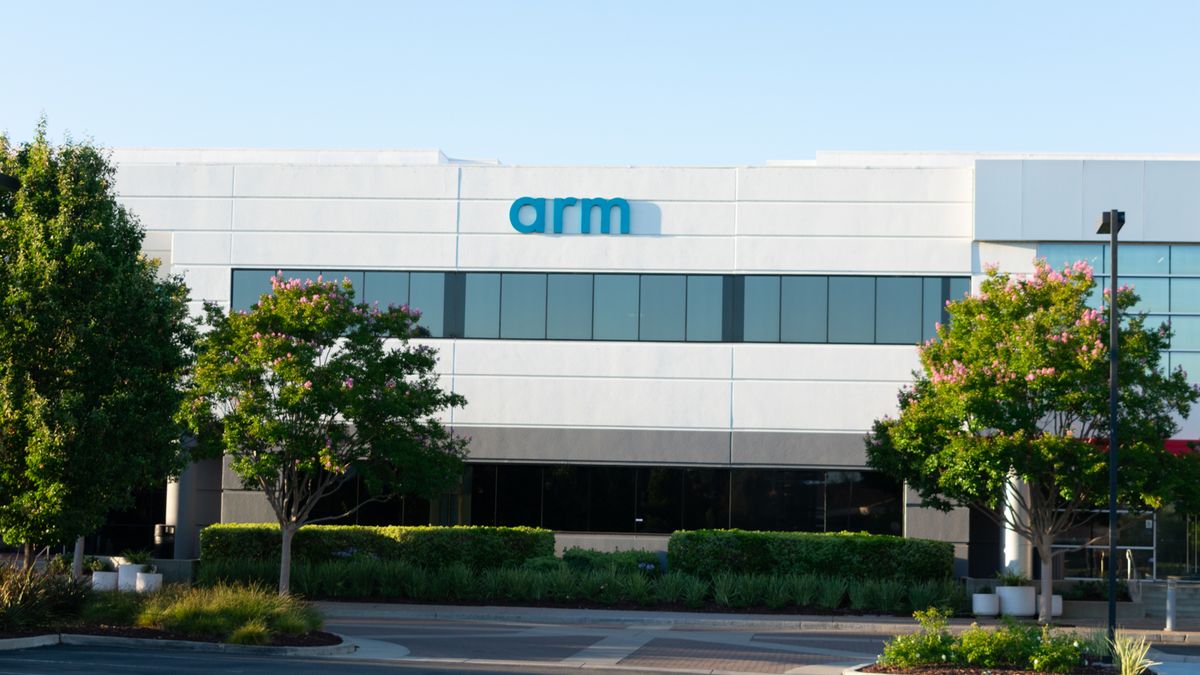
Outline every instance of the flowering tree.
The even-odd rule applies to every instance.
[[[1087,299],[1095,284],[1090,266],[1080,262],[1059,272],[1040,260],[1032,277],[1020,278],[990,268],[978,294],[948,305],[950,324],[938,327],[938,337],[919,348],[923,370],[899,396],[899,417],[877,420],[867,440],[868,464],[906,481],[921,497],[924,505],[947,510],[955,506],[975,506],[1032,543],[1041,557],[1042,621],[1050,618],[1053,544],[1057,536],[1085,522],[1089,510],[1108,503],[1107,448],[1109,389],[1106,315],[1088,306]],[[1160,364],[1160,352],[1168,347],[1169,330],[1146,328],[1143,316],[1132,315],[1120,331],[1119,500],[1130,509],[1150,509],[1178,499],[1192,500],[1199,459],[1193,454],[1178,457],[1166,451],[1163,442],[1177,430],[1177,418],[1186,416],[1200,392],[1188,385],[1182,369],[1166,374]],[[1119,311],[1131,308],[1138,298],[1124,286],[1115,297]],[[1014,478],[1024,482],[1028,489],[1013,491],[1015,508],[1004,508],[1005,495]]]
[[[350,515],[364,504],[406,492],[432,495],[450,485],[458,477],[466,440],[454,437],[435,417],[445,409],[466,404],[463,397],[442,391],[435,371],[435,349],[408,345],[420,313],[405,306],[381,309],[354,303],[350,283],[276,278],[272,279],[273,290],[248,311],[227,314],[212,304],[206,308],[209,331],[201,340],[190,398],[183,413],[202,444],[232,457],[232,466],[248,487],[263,490],[281,528],[280,593],[289,590],[292,538],[300,526]],[[327,518],[310,518],[315,505],[355,476],[364,480],[370,494],[347,512]]]

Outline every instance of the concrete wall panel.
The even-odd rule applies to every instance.
[[[631,200],[676,201],[728,201],[734,199],[735,169],[725,168],[637,167],[462,167],[462,199],[496,199],[509,203],[519,197],[620,197]]]
[[[740,235],[879,237],[971,237],[971,207],[969,203],[931,203],[757,202],[739,202],[737,209],[737,228]]]
[[[970,202],[973,190],[973,175],[969,168],[937,168],[923,169],[799,167],[752,167],[738,170],[738,199],[744,201],[939,202]]]
[[[144,229],[148,231],[211,230],[230,230],[233,207],[233,199],[209,198],[166,198],[144,197],[124,197],[120,201],[130,212],[137,216]]]
[[[760,237],[747,236],[738,238],[736,270],[745,272],[830,273],[860,274],[869,271],[876,274],[967,274],[970,270],[971,241],[967,239],[922,239],[900,238]]]
[[[232,235],[234,243],[231,263],[235,266],[260,267],[364,268],[373,269],[453,269],[455,240],[453,235],[397,234],[284,233],[238,233]]]
[[[249,231],[262,230],[287,231],[422,233],[455,233],[457,208],[455,200],[333,199],[265,199],[239,199],[233,218],[233,229]]]
[[[456,167],[436,166],[407,167],[403,166],[240,165],[235,176],[235,196],[242,197],[362,198],[455,199],[458,194],[458,171]]]

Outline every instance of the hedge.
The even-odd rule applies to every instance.
[[[954,561],[953,546],[946,542],[861,533],[826,533],[764,532],[733,530],[699,530],[673,532],[668,543],[668,569],[708,578],[719,572],[771,574],[825,574],[856,578],[894,578],[916,581],[945,579],[951,577]]]
[[[321,526],[303,526],[293,538],[293,559],[297,562],[321,562],[340,559],[370,558],[382,560],[401,560],[420,566],[435,567],[460,563],[474,569],[519,565],[531,558],[554,554],[554,534],[548,530],[524,527],[481,527]],[[215,524],[204,528],[200,534],[201,562],[224,560],[277,561],[281,544],[278,526],[269,524]]]

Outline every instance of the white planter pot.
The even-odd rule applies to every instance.
[[[1053,594],[1051,598],[1052,606],[1051,617],[1060,617],[1063,612],[1063,599],[1061,595],[1057,594]],[[1036,600],[1037,611],[1040,615],[1040,609],[1042,600],[1042,596],[1038,594]]]
[[[117,586],[118,590],[125,591],[136,591],[136,575],[144,570],[146,566],[139,564],[120,564],[117,569],[118,581]]]
[[[118,586],[118,572],[93,571],[92,576],[92,589],[98,591],[116,591]]]
[[[1001,586],[996,588],[996,593],[999,597],[1001,614],[1017,617],[1030,617],[1036,615],[1036,589],[1031,586]]]
[[[162,587],[162,582],[163,576],[161,573],[139,572],[136,576],[136,591],[140,593],[146,593],[158,590]]]
[[[999,596],[993,593],[974,593],[972,596],[972,611],[975,616],[986,616],[990,617],[995,616],[999,613],[1000,603]]]

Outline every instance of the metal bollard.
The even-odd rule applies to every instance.
[[[1176,579],[1168,579],[1167,584],[1166,607],[1166,619],[1165,632],[1171,632],[1175,630],[1176,600]]]

